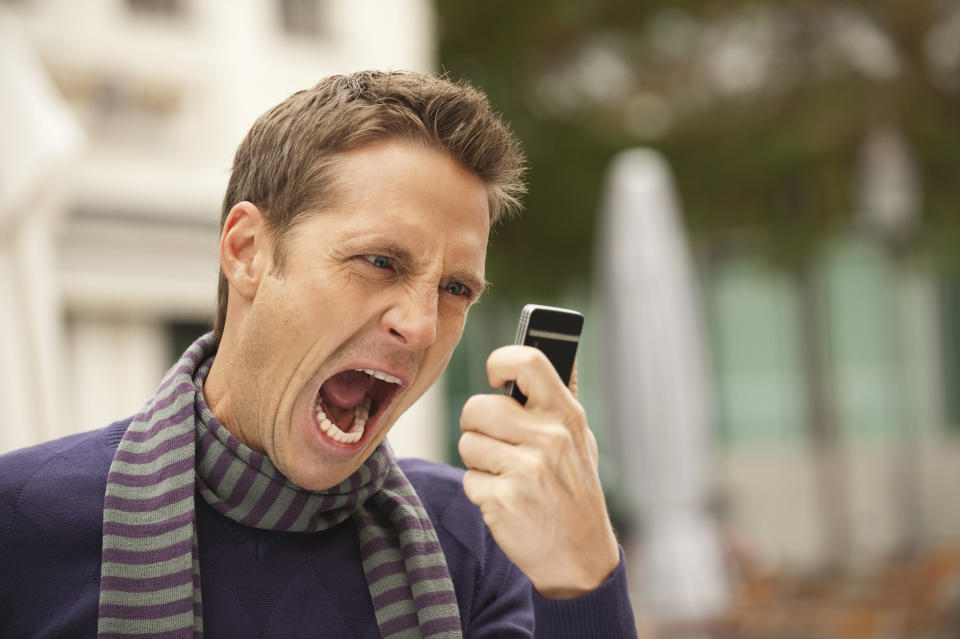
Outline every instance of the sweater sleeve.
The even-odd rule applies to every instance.
[[[595,590],[572,599],[564,600],[548,599],[533,591],[532,596],[535,619],[535,639],[637,639],[636,626],[628,590],[626,569],[623,552],[621,548],[619,565],[607,581]]]
[[[635,639],[637,635],[628,591],[626,571],[622,549],[619,565],[607,581],[595,590],[570,600],[550,600],[536,593],[529,579],[503,552],[484,523],[479,509],[468,500],[462,488],[462,471],[438,464],[416,460],[400,460],[401,467],[415,486],[435,524],[458,595],[465,639]]]
[[[501,638],[568,639],[636,639],[637,633],[631,602],[629,597],[626,569],[622,549],[620,563],[612,575],[597,589],[575,598],[566,600],[552,600],[539,595],[526,577],[502,552],[491,539],[487,548],[486,561],[476,594],[474,613],[464,635],[473,639]]]

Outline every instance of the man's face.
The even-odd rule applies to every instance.
[[[265,452],[287,477],[304,488],[323,489],[339,483],[355,471],[383,439],[394,422],[440,375],[461,335],[469,306],[482,293],[489,220],[487,193],[481,181],[442,152],[399,141],[383,141],[346,152],[337,163],[338,180],[332,208],[317,212],[295,227],[285,239],[286,257],[281,275],[269,268],[258,286],[238,335],[241,370],[229,372],[235,380],[226,425],[253,449]]]

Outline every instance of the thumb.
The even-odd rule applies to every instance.
[[[577,358],[575,357],[573,368],[568,386],[568,387],[572,394],[575,399],[579,398],[578,397],[578,381],[577,362]]]

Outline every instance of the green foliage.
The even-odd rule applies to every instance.
[[[932,32],[950,15],[960,16],[957,2],[938,0],[855,2],[630,1],[626,0],[461,3],[447,0],[438,3],[441,65],[451,76],[467,78],[485,90],[521,139],[528,153],[530,190],[522,219],[500,228],[491,247],[489,273],[499,295],[517,299],[531,292],[554,294],[574,280],[583,280],[590,271],[594,228],[606,166],[615,152],[635,145],[661,149],[673,166],[689,229],[703,247],[723,246],[725,238],[748,231],[772,259],[795,265],[804,262],[821,239],[848,225],[855,207],[858,163],[866,133],[876,126],[896,127],[906,138],[923,183],[922,232],[908,239],[951,250],[943,238],[952,236],[960,194],[960,70],[947,77],[934,77],[927,55]],[[736,46],[760,42],[739,59],[743,72],[726,73],[724,85],[708,74],[721,43]],[[649,106],[668,109],[668,125],[657,127]],[[893,49],[896,65],[884,67],[885,53],[873,31]],[[750,84],[753,63],[768,64],[761,82]],[[597,56],[610,74],[606,79],[594,72]],[[862,39],[863,52],[850,48]]]

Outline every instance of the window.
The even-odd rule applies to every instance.
[[[279,0],[278,8],[279,12],[280,25],[285,33],[293,36],[311,38],[316,38],[324,35],[328,32],[326,16],[328,4],[323,0]]]
[[[715,384],[718,437],[725,445],[792,444],[806,437],[806,388],[803,373],[799,326],[797,293],[791,280],[783,273],[762,262],[745,257],[718,265],[705,290],[710,331]]]
[[[183,0],[126,0],[127,6],[131,13],[138,15],[165,18],[176,18],[180,16],[184,13],[184,4]]]

